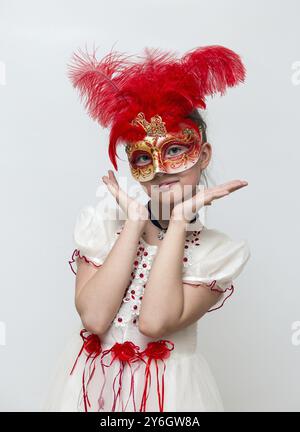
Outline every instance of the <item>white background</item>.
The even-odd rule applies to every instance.
[[[38,411],[56,361],[78,321],[74,303],[74,276],[68,264],[73,248],[73,228],[77,213],[82,206],[97,203],[96,188],[111,165],[107,153],[108,132],[88,117],[66,75],[66,65],[73,51],[79,48],[98,46],[99,58],[112,48],[132,54],[140,54],[145,46],[177,51],[179,55],[198,46],[216,44],[227,46],[240,54],[247,68],[246,84],[228,90],[226,96],[209,99],[205,116],[208,126],[208,136],[213,148],[213,157],[209,169],[212,185],[238,178],[248,180],[249,186],[213,203],[208,213],[207,226],[222,230],[235,239],[248,239],[252,257],[235,284],[235,292],[222,309],[208,314],[199,321],[199,348],[208,360],[220,388],[226,410],[239,411],[300,410],[300,346],[292,343],[292,323],[300,320],[298,195],[300,75],[297,71],[300,59],[299,1],[253,0],[165,1],[33,1],[1,1],[0,2],[1,120],[1,288],[0,314],[2,340],[0,347],[0,411]],[[119,162],[119,175],[129,175],[126,162]]]

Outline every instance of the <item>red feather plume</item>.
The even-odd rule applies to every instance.
[[[116,156],[117,145],[120,141],[131,142],[144,138],[146,133],[141,127],[129,124],[141,110],[148,121],[157,113],[162,117],[168,131],[178,131],[181,120],[198,130],[196,126],[191,120],[186,118],[191,111],[196,108],[206,109],[205,97],[217,93],[224,94],[227,87],[232,87],[244,81],[246,72],[245,68],[238,54],[223,46],[215,45],[213,46],[199,47],[188,52],[180,59],[176,59],[176,54],[170,51],[164,52],[159,49],[145,47],[144,56],[137,56],[138,61],[132,56],[114,51],[109,53],[98,62],[94,53],[90,54],[81,52],[73,54],[72,62],[69,66],[68,75],[74,87],[78,89],[81,97],[85,102],[85,107],[91,117],[104,127],[111,127],[109,147],[109,157],[117,171]]]

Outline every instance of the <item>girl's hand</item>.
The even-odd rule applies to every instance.
[[[188,223],[193,219],[198,211],[205,205],[210,205],[214,199],[218,199],[230,194],[230,193],[243,187],[248,185],[247,181],[234,180],[211,188],[203,189],[199,190],[193,197],[188,199],[182,203],[175,205],[172,212],[171,219],[176,220],[183,220]]]
[[[132,198],[124,191],[120,187],[118,183],[114,173],[112,170],[108,170],[108,176],[102,176],[102,180],[106,185],[108,189],[114,197],[121,208],[126,215],[129,220],[136,221],[144,221],[145,224],[149,217],[148,210],[145,206],[141,204],[137,201]]]

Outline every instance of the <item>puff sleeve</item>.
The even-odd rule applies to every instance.
[[[103,263],[110,250],[113,241],[120,225],[120,220],[116,218],[115,210],[111,208],[103,210],[99,205],[95,207],[91,205],[81,208],[77,216],[73,233],[73,239],[75,246],[71,259],[69,262],[71,269],[75,275],[77,272],[77,259],[83,259],[96,267],[100,267]]]
[[[239,276],[251,255],[249,246],[247,240],[238,241],[231,239],[227,234],[215,229],[209,229],[204,226],[200,234],[198,245],[193,247],[192,255],[190,265],[183,269],[183,282],[194,285],[204,284],[213,291],[218,291],[223,294],[219,300],[208,312],[219,309],[223,305],[227,298],[233,294],[234,290],[234,280]]]

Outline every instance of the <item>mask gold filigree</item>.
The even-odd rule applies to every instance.
[[[144,112],[140,112],[136,117],[131,123],[133,125],[139,125],[143,127],[147,134],[147,136],[166,136],[167,132],[166,128],[165,127],[165,122],[163,122],[161,117],[157,114],[150,119],[150,124],[145,118]]]
[[[140,112],[130,124],[141,126],[146,132],[146,136],[141,140],[134,142],[126,143],[125,148],[133,177],[140,182],[149,181],[159,172],[163,173],[174,174],[188,169],[196,163],[199,158],[202,140],[202,134],[199,127],[200,136],[196,133],[194,129],[189,127],[185,127],[179,131],[171,133],[167,131],[161,117],[157,114],[151,118],[150,122],[147,121],[143,112]],[[176,154],[168,153],[168,149],[173,147],[180,151]]]

